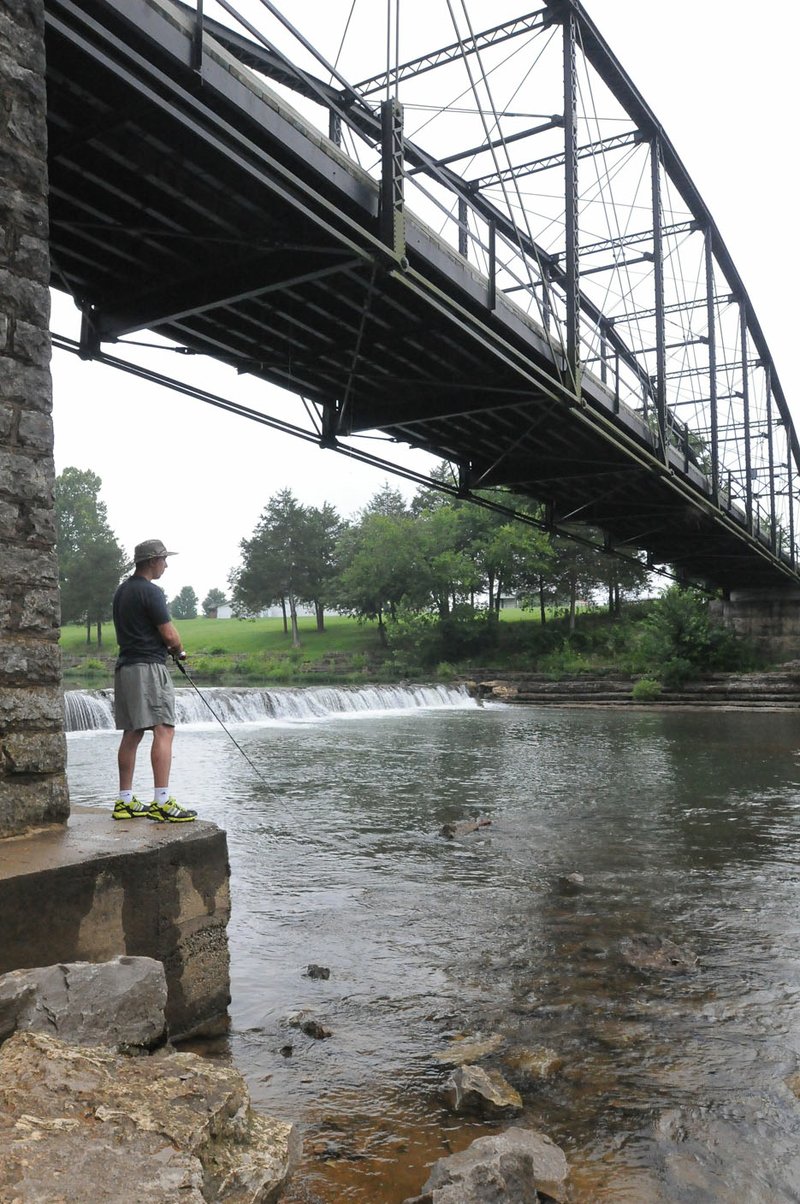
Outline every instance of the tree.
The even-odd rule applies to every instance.
[[[103,481],[92,471],[68,467],[55,480],[55,506],[62,622],[86,621],[87,643],[91,642],[92,625],[96,625],[98,645],[102,644],[102,624],[110,618],[114,592],[125,570],[125,557],[108,523],[106,506],[98,497]]]
[[[195,590],[190,586],[184,586],[170,604],[171,616],[176,619],[188,620],[197,618],[198,599]]]
[[[295,647],[300,644],[297,621],[297,603],[312,600],[317,570],[313,557],[319,553],[319,544],[310,534],[314,522],[288,488],[273,496],[261,516],[251,538],[241,541],[242,563],[230,576],[234,606],[238,613],[258,614],[263,608],[278,601],[283,609],[285,630],[287,603],[289,608],[292,643]]]
[[[211,588],[202,603],[202,608],[205,615],[210,616],[211,612],[216,610],[227,603],[227,599],[224,593],[217,588]]]
[[[481,575],[469,548],[468,532],[464,522],[465,507],[443,499],[443,504],[430,508],[419,510],[415,522],[419,549],[417,597],[425,595],[427,605],[433,605],[440,619],[448,618],[453,607],[461,602],[470,600],[481,585]]]
[[[605,563],[600,566],[602,580],[607,591],[609,615],[620,617],[623,597],[637,597],[647,585],[649,578],[649,572],[644,561],[633,561],[610,554],[605,557]]]
[[[324,632],[324,611],[333,595],[333,585],[337,572],[336,549],[345,525],[334,507],[327,503],[321,508],[306,508],[304,526],[305,560],[307,568],[307,596],[303,600],[313,604],[315,609],[317,632]]]
[[[542,602],[546,591],[554,602],[565,602],[568,608],[569,630],[574,632],[576,621],[576,609],[579,596],[588,597],[602,581],[601,559],[603,555],[602,549],[589,546],[567,536],[556,535],[552,537],[553,557],[551,566],[543,576]]]
[[[409,515],[409,509],[400,491],[392,488],[387,480],[383,486],[375,493],[361,513],[361,518],[374,513],[389,517],[403,517]]]
[[[393,515],[372,511],[368,507],[363,513],[360,523],[346,531],[340,542],[338,552],[341,568],[336,581],[335,604],[341,610],[361,618],[378,620],[379,637],[384,645],[388,644],[385,623],[385,617],[396,618],[398,607],[418,579],[418,564],[414,520],[408,515]]]

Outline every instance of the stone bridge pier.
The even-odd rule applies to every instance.
[[[65,774],[66,755],[60,686],[59,603],[53,504],[54,477],[50,363],[46,106],[42,0],[0,0],[0,387],[0,836],[12,835],[37,825],[65,821],[70,813]]]
[[[781,588],[741,588],[731,591],[729,598],[712,603],[712,613],[717,621],[748,640],[774,661],[783,662],[800,658],[800,588],[788,587]]]

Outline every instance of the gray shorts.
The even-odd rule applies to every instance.
[[[165,665],[157,663],[144,663],[121,666],[115,670],[114,687],[114,706],[116,729],[121,730],[136,730],[149,729],[158,725],[175,726],[175,695],[173,681]]]

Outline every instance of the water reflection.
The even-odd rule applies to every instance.
[[[447,1116],[437,1101],[445,1069],[438,1056],[457,1034],[497,1034],[501,1041],[490,1061],[524,1092],[525,1117],[563,1145],[573,1166],[578,1200],[785,1202],[798,1199],[800,1114],[785,1080],[796,1069],[799,1044],[800,942],[797,921],[800,828],[794,717],[785,715],[486,708],[322,721],[298,727],[237,726],[236,737],[273,786],[267,794],[222,731],[180,731],[174,777],[180,800],[227,828],[234,879],[232,1048],[258,1104],[305,1127],[307,1156],[294,1198],[394,1204],[421,1189],[427,1163],[487,1130]],[[102,733],[69,739],[72,801],[106,802],[116,740]],[[646,973],[624,959],[624,940],[648,934],[669,939],[700,958],[695,970]],[[528,1080],[513,1068],[519,1050],[554,1050],[562,1069],[549,1079]],[[492,818],[492,827],[449,842],[438,835],[441,825],[477,812]],[[286,1024],[288,1014],[309,1007],[334,1036],[316,1041]],[[311,961],[332,968],[328,982],[303,976]],[[566,890],[562,878],[575,871],[584,877],[580,890]]]

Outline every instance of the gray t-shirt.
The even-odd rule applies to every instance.
[[[145,577],[134,574],[117,588],[113,602],[113,618],[119,650],[116,667],[139,663],[166,663],[167,649],[157,628],[171,621],[163,590]]]

